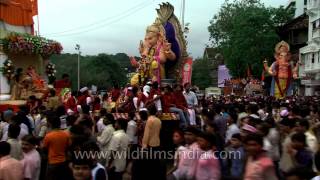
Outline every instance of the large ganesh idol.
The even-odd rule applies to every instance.
[[[178,20],[173,13],[173,6],[168,3],[163,3],[165,4],[160,5],[160,9],[157,8],[158,16],[153,24],[147,27],[145,35],[144,40],[140,42],[139,50],[141,59],[137,62],[134,58],[131,58],[131,62],[133,66],[137,68],[137,73],[132,77],[131,81],[131,85],[143,85],[148,81],[157,82],[160,84],[162,79],[170,79],[179,80],[179,74],[181,74],[179,71],[181,63],[186,55],[185,46],[185,39],[184,41],[182,30]]]
[[[276,97],[277,99],[281,99],[286,97],[287,96],[291,96],[293,93],[293,79],[296,79],[298,75],[297,72],[297,68],[298,66],[293,67],[290,63],[291,54],[290,53],[290,48],[289,44],[284,41],[280,41],[276,46],[275,49],[275,53],[274,58],[275,56],[276,61],[272,63],[272,64],[269,68],[267,61],[264,61],[264,67],[267,72],[272,76],[273,76],[272,81],[270,95]]]

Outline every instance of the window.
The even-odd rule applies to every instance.
[[[316,28],[316,22],[315,20],[312,24],[312,29],[315,30]]]
[[[316,54],[312,53],[312,60],[311,58],[312,65],[315,61],[315,55]]]
[[[307,0],[304,0],[304,5],[307,5]]]

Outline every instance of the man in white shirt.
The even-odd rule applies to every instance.
[[[10,152],[10,156],[15,159],[20,160],[23,158],[23,155],[20,142],[19,141],[17,138],[20,132],[20,126],[15,124],[10,124],[8,130],[8,135],[9,137],[7,141],[10,145],[11,149]]]
[[[23,169],[24,179],[35,180],[39,180],[41,163],[40,155],[36,149],[35,148],[37,141],[35,137],[31,135],[27,135],[22,138],[22,148],[24,157],[21,161],[23,165]]]
[[[185,90],[183,93],[183,95],[184,95],[187,102],[189,115],[190,115],[189,119],[190,121],[190,125],[196,125],[196,118],[195,109],[198,105],[198,101],[196,96],[194,92],[190,91],[191,85],[190,83],[186,83],[184,86]]]
[[[231,115],[230,115],[226,118],[228,118],[227,121],[228,127],[226,133],[226,140],[225,140],[227,144],[229,142],[234,134],[240,133],[240,129],[239,128],[236,124],[235,121],[237,117],[237,116],[233,114]]]
[[[97,123],[97,130],[99,135],[100,135],[106,126],[103,122],[107,113],[106,109],[102,108],[100,111],[100,118]]]
[[[129,117],[130,121],[129,120],[127,128],[126,132],[127,136],[128,134],[129,139],[129,143],[132,145],[136,145],[138,144],[137,131],[137,125],[135,119],[135,113],[133,112],[131,113],[129,113]]]
[[[127,158],[126,157],[128,149],[129,142],[129,138],[125,132],[125,130],[127,127],[127,120],[121,118],[116,121],[115,126],[116,130],[113,134],[109,147],[110,155],[109,166],[108,166],[111,170],[109,178],[111,179],[118,180],[122,180],[122,176],[125,170],[126,166],[126,162]]]
[[[107,117],[104,118],[103,122],[105,126],[106,126],[102,132],[97,138],[98,144],[99,144],[102,151],[102,152],[106,153],[109,153],[109,147],[114,131],[115,131],[114,126],[115,121],[112,115],[113,114],[108,114]],[[101,162],[104,164],[107,166],[108,166],[108,162],[109,158],[106,158],[106,162]],[[108,155],[110,154],[106,154]]]
[[[16,115],[12,117],[13,118],[8,119],[7,123],[4,124],[2,131],[2,136],[1,141],[7,141],[8,139],[8,132],[9,124],[15,124],[19,125],[21,129],[18,137],[18,140],[21,140],[24,136],[29,134],[28,127],[23,123],[21,123],[21,116]]]

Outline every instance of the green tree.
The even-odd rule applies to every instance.
[[[105,89],[110,88],[116,83],[122,86],[126,84],[128,80],[127,81],[126,75],[127,71],[125,69],[130,65],[128,56],[122,53],[116,55],[100,54],[96,56],[80,56],[80,67],[81,71],[80,76],[81,82],[80,87],[86,86],[97,85],[101,89]],[[77,90],[77,62],[78,54],[63,54],[61,55],[53,56],[49,59],[56,65],[57,74],[56,75],[57,79],[61,78],[62,74],[66,73],[70,75],[70,78],[72,82],[72,89]]]
[[[278,8],[266,7],[258,0],[234,0],[234,2],[230,2],[227,0],[222,6],[219,13],[213,17],[208,28],[212,45],[221,49],[227,66],[234,77],[242,77],[246,75],[246,69],[250,66],[253,71],[253,75],[258,76],[261,74],[262,68],[262,61],[266,58],[273,59],[274,47],[276,43],[280,40],[276,32],[277,28],[292,19],[294,13],[294,9],[287,10],[281,6]]]
[[[210,68],[210,62],[206,59],[197,59],[193,62],[192,79],[192,83],[197,86],[201,89],[204,89],[210,86],[211,85]]]

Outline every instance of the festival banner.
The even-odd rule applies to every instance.
[[[184,85],[186,83],[191,83],[192,71],[192,67],[193,61],[191,57],[188,57],[185,61],[184,66],[183,64],[182,74],[183,72],[182,77],[182,84]]]
[[[231,74],[230,76],[228,68],[224,65],[219,65],[218,68],[218,87],[223,88],[225,85],[226,81],[231,79]]]

